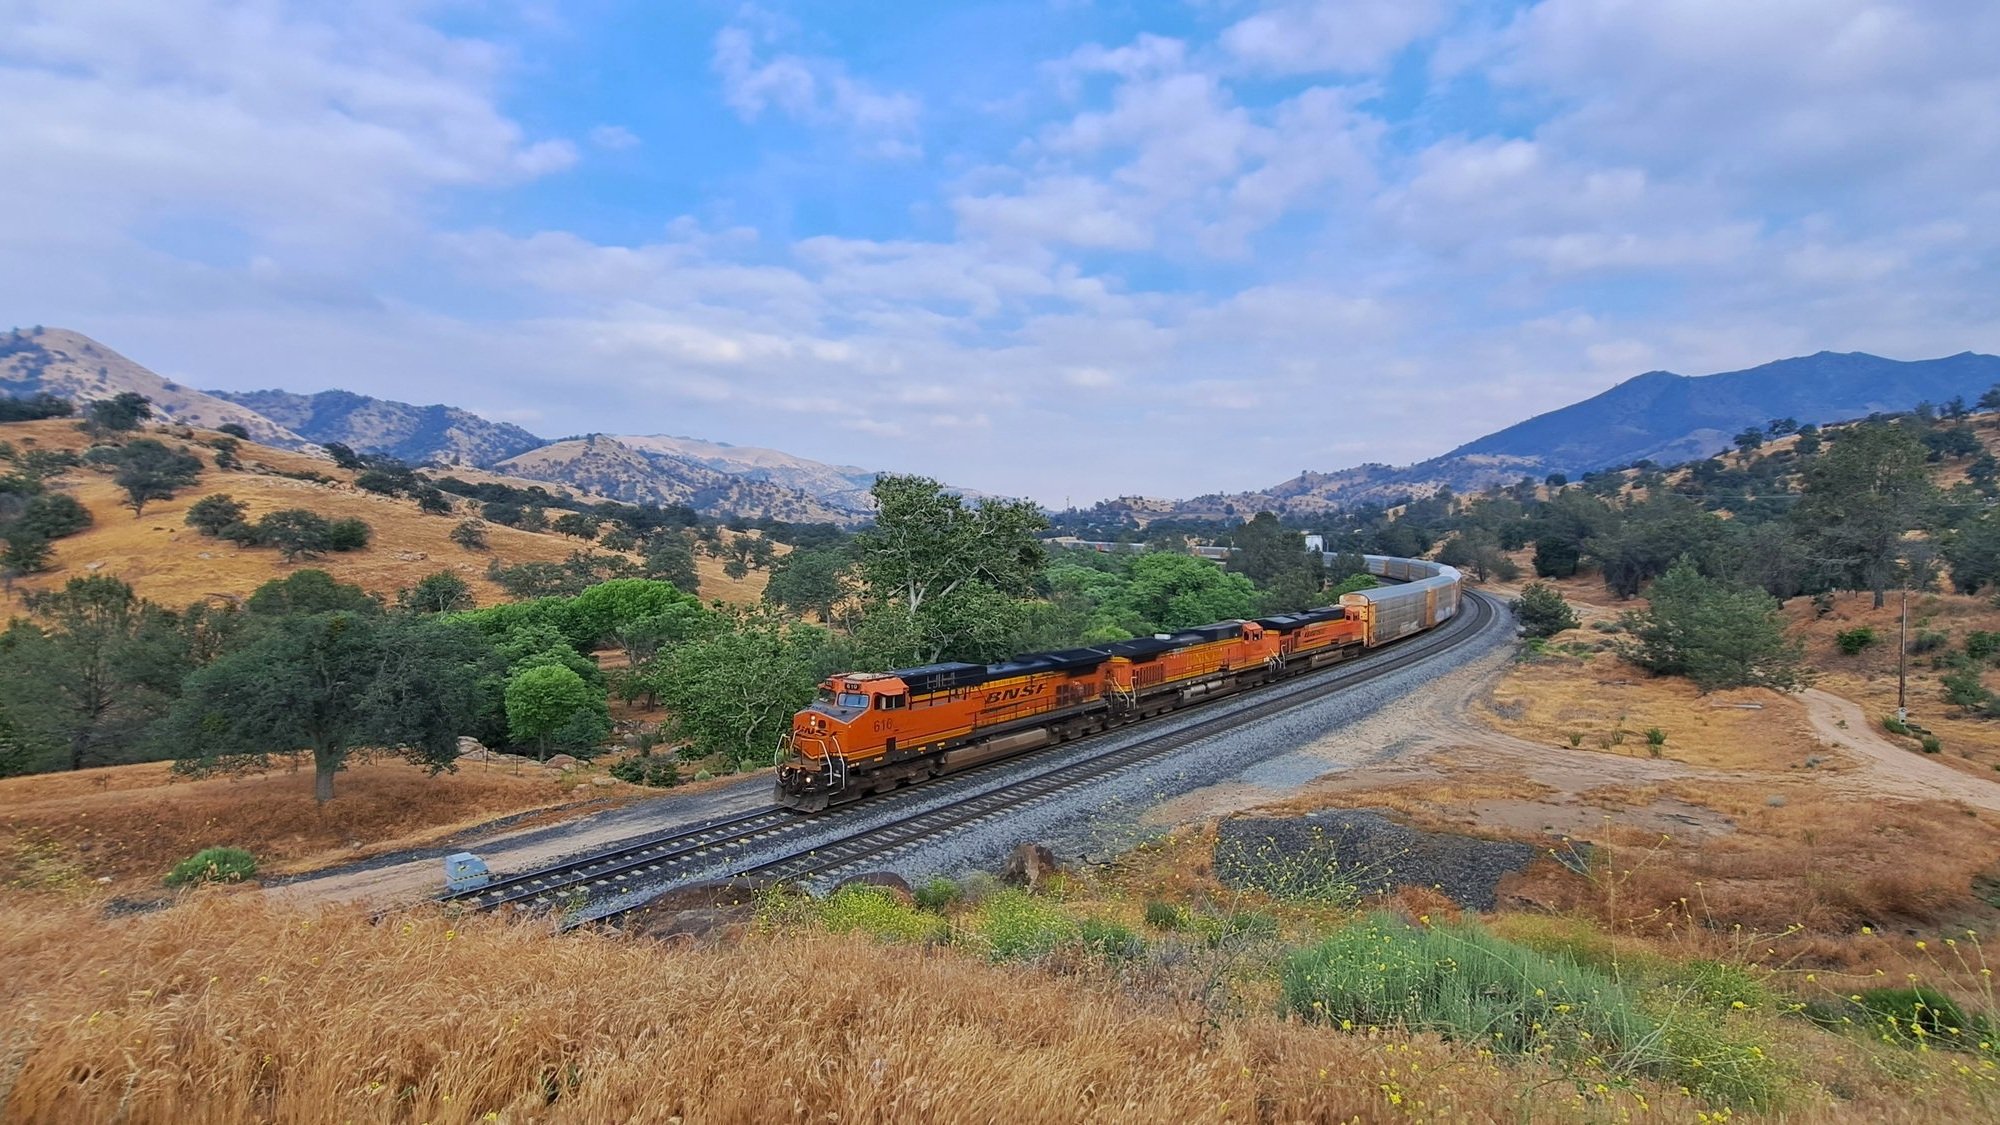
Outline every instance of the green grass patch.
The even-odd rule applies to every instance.
[[[922,943],[941,940],[947,931],[944,919],[904,902],[888,889],[870,886],[848,886],[810,905],[811,914],[818,924],[830,931],[838,933],[860,932],[885,941]]]
[[[934,912],[940,912],[963,897],[963,892],[959,885],[951,879],[939,876],[929,880],[914,890],[914,897],[917,907]]]
[[[205,849],[176,864],[165,877],[165,885],[178,887],[210,882],[233,883],[248,879],[256,874],[257,864],[253,854],[244,849],[231,847],[214,847]]]
[[[1706,1005],[1675,1004],[1665,992],[1653,998],[1564,953],[1548,954],[1502,939],[1472,924],[1420,929],[1379,913],[1348,926],[1314,946],[1294,951],[1284,962],[1281,981],[1284,1006],[1302,1017],[1343,1027],[1399,1027],[1482,1045],[1498,1053],[1547,1058],[1560,1064],[1613,1077],[1648,1076],[1676,1081],[1716,1102],[1741,1107],[1769,1106],[1776,1100],[1780,1076],[1761,1048],[1738,1041]]]
[[[969,915],[961,919],[962,931],[969,943],[984,950],[994,960],[1026,960],[1038,957],[1061,945],[1082,940],[1080,925],[1056,905],[1020,890],[1009,888],[991,894]]]

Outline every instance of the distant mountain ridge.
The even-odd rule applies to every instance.
[[[391,456],[414,465],[469,466],[557,484],[624,501],[685,504],[708,516],[783,519],[798,522],[859,523],[873,512],[870,487],[878,473],[857,467],[828,465],[779,451],[678,437],[601,435],[551,441],[510,423],[492,421],[464,409],[440,404],[416,405],[335,389],[306,395],[277,389],[203,392],[174,383],[82,335],[65,329],[36,327],[0,335],[0,393],[23,396],[45,392],[85,403],[131,390],[146,396],[164,419],[211,428],[228,423],[242,424],[255,440],[278,447],[313,451],[337,441],[359,452]]]
[[[386,454],[411,463],[468,464],[483,467],[548,443],[544,439],[510,423],[494,422],[462,409],[436,404],[421,406],[374,398],[343,390],[330,390],[308,395],[273,389],[242,392],[214,391],[209,394],[253,411],[316,443],[340,442],[359,451]]]
[[[1970,352],[1929,360],[1899,361],[1862,353],[1819,353],[1696,378],[1659,370],[1635,376],[1595,396],[1496,431],[1429,460],[1405,466],[1367,464],[1331,473],[1310,471],[1261,491],[1208,495],[1171,503],[1164,514],[1185,518],[1231,518],[1266,510],[1305,516],[1361,503],[1386,503],[1408,495],[1429,495],[1445,487],[1464,492],[1555,472],[1573,475],[1648,459],[1665,464],[1703,458],[1730,447],[1736,433],[1779,417],[1820,424],[1906,409],[1926,400],[1942,405],[1956,396],[1971,402],[2000,381],[2000,357]],[[1161,514],[1136,498],[1118,502],[1142,518]]]
[[[512,476],[553,482],[627,502],[680,503],[709,514],[745,514],[797,522],[855,523],[866,511],[832,506],[803,490],[774,482],[720,471],[676,455],[636,448],[624,439],[598,434],[541,445],[491,466]]]
[[[242,425],[260,442],[300,450],[335,441],[416,464],[470,465],[625,500],[686,504],[710,516],[768,517],[803,522],[861,522],[872,513],[873,470],[823,463],[769,449],[663,435],[590,435],[550,442],[520,427],[445,405],[417,406],[336,389],[308,395],[281,391],[203,392],[174,383],[74,331],[38,327],[0,335],[0,393],[23,395],[46,392],[86,402],[129,390],[144,394],[166,418],[198,426]],[[1690,378],[1661,370],[1635,376],[1589,399],[1539,415],[1410,466],[1366,464],[1332,472],[1308,471],[1266,489],[1176,501],[1131,497],[1105,502],[1140,519],[1245,517],[1263,510],[1303,516],[1363,503],[1384,503],[1445,488],[1466,492],[1558,471],[1571,475],[1646,459],[1671,464],[1726,450],[1737,432],[1775,418],[1827,422],[1908,409],[1919,401],[1973,400],[2000,381],[2000,357],[1970,352],[1930,360],[1897,361],[1863,353],[1820,352],[1737,371]]]

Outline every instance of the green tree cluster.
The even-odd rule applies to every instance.
[[[1626,627],[1635,639],[1626,656],[1655,674],[1686,676],[1704,692],[1733,687],[1758,686],[1784,691],[1799,688],[1804,683],[1802,642],[1788,637],[1778,601],[1762,591],[1704,577],[1691,561],[1681,560],[1649,588],[1647,609],[1627,616]]]

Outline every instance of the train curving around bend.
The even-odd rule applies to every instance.
[[[811,811],[1165,713],[1188,705],[1329,665],[1449,621],[1459,610],[1463,588],[1458,570],[1429,561],[1365,555],[1368,572],[1398,583],[1344,595],[1338,605],[1250,621],[1232,620],[1152,637],[1017,657],[994,664],[944,663],[887,672],[836,674],[821,685],[816,702],[796,715],[778,772],[777,801],[788,808]]]

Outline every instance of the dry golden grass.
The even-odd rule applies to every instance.
[[[1654,676],[1604,651],[1564,654],[1564,647],[1602,644],[1601,636],[1586,629],[1569,631],[1552,639],[1549,657],[1517,663],[1495,687],[1482,720],[1510,735],[1549,745],[1640,757],[1651,754],[1646,732],[1655,727],[1666,734],[1662,757],[1697,765],[1742,769],[1782,770],[1803,760],[1818,748],[1802,706],[1796,698],[1766,689],[1741,689],[1702,694],[1686,679]]]
[[[81,881],[109,877],[116,890],[153,891],[172,864],[208,846],[247,847],[268,873],[295,872],[423,844],[498,817],[536,809],[571,810],[588,801],[625,800],[645,792],[622,783],[565,785],[541,768],[469,763],[432,779],[420,767],[393,759],[356,764],[339,776],[336,799],[322,807],[313,801],[311,770],[192,781],[174,779],[164,762],[0,780],[0,865],[0,885],[17,878],[27,851],[59,861]]]
[[[448,515],[427,515],[408,499],[388,498],[353,488],[352,477],[329,462],[298,453],[245,443],[239,452],[246,468],[229,472],[209,466],[196,484],[170,500],[151,503],[136,520],[109,476],[86,469],[72,470],[58,485],[89,508],[96,522],[82,533],[56,541],[55,569],[17,583],[21,589],[47,589],[89,572],[115,575],[130,583],[141,596],[173,607],[212,597],[241,598],[266,581],[310,565],[386,598],[439,570],[453,570],[469,583],[480,605],[508,600],[504,591],[484,575],[491,557],[509,565],[531,562],[560,562],[587,545],[573,538],[488,525],[489,551],[469,552],[449,541],[455,524],[477,514],[477,504],[455,498],[456,511]],[[330,518],[358,517],[370,524],[375,536],[367,549],[287,565],[273,549],[249,549],[201,535],[183,523],[187,509],[204,495],[221,492],[243,502],[252,520],[274,510],[303,506]],[[84,450],[90,442],[73,421],[53,420],[0,426],[0,435],[21,448]],[[769,578],[763,570],[735,580],[724,575],[722,561],[697,554],[702,597],[736,603],[755,602]],[[313,472],[336,479],[333,485],[278,476],[278,472]],[[211,452],[196,441],[186,443],[207,462]],[[151,435],[176,445],[170,431]],[[195,430],[198,439],[218,436]]]
[[[0,955],[11,968],[0,988],[0,1034],[13,1074],[4,1114],[21,1121],[758,1121],[1092,1121],[1607,1120],[1638,1112],[1642,1097],[1660,1120],[1694,1120],[1698,1107],[1671,1091],[1642,1086],[1583,1103],[1573,1086],[1533,1063],[1500,1065],[1474,1048],[1396,1034],[1347,1034],[1261,1016],[1219,1019],[1123,993],[1106,980],[987,965],[954,951],[879,946],[865,939],[786,933],[727,948],[674,947],[586,936],[551,938],[541,926],[424,913],[371,923],[355,911],[290,911],[213,893],[159,914],[105,925],[74,909],[0,911]],[[1964,1106],[1941,1101],[1929,1106],[1869,1106],[1834,1118],[1940,1120]]]
[[[2000,850],[2000,818],[1942,802],[1896,801],[1827,793],[1808,775],[1788,783],[1707,783],[1594,789],[1588,796],[1600,804],[1641,806],[1666,797],[1717,810],[1730,818],[1735,828],[1727,834],[1696,840],[1618,831],[1613,825],[1589,838],[1607,848],[1593,880],[1553,877],[1524,894],[1553,908],[1582,910],[1617,928],[1660,934],[1677,927],[1776,933],[1798,926],[1816,935],[1853,935],[1864,925],[1924,929],[1970,923],[1987,932],[2000,928],[2000,912],[1972,895],[1974,878],[1991,873]]]

